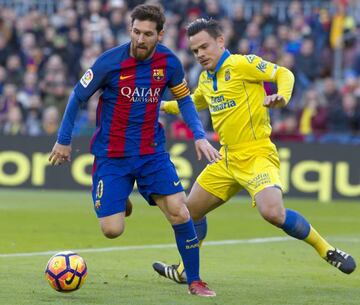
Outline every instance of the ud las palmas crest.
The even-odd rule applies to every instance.
[[[225,71],[225,81],[229,81],[231,78],[230,71],[231,70],[227,69]]]
[[[156,81],[160,81],[164,79],[164,69],[153,69],[153,77]]]

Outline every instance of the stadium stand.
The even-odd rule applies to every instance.
[[[331,143],[345,143],[360,144],[360,2],[352,0],[312,1],[248,1],[185,0],[179,1],[159,1],[166,9],[167,20],[164,44],[175,50],[183,63],[190,86],[194,88],[201,69],[188,50],[185,34],[186,23],[200,17],[220,19],[231,52],[245,54],[254,53],[269,61],[276,62],[291,69],[296,77],[296,85],[293,97],[288,108],[271,112],[273,127],[273,138],[279,140]],[[128,40],[127,27],[130,9],[143,1],[108,0],[18,1],[0,0],[0,134],[11,135],[28,135],[32,136],[54,134],[64,111],[69,93],[74,84],[102,52]],[[81,110],[74,131],[75,135],[90,135],[94,127],[96,96]],[[188,131],[172,116],[165,116],[161,119],[167,127],[170,135],[188,138]],[[208,114],[204,112],[201,116],[208,130],[209,138],[214,139]],[[265,89],[270,94],[276,89],[266,82]]]

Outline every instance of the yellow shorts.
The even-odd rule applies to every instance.
[[[240,145],[226,146],[222,146],[220,151],[222,155],[222,160],[216,163],[210,164],[204,169],[198,177],[197,181],[203,189],[224,201],[226,201],[243,189],[247,190],[251,197],[254,205],[255,203],[254,198],[257,193],[267,187],[274,186],[282,189],[280,177],[280,164],[277,150],[275,145],[268,139],[263,139],[254,142],[246,143]]]

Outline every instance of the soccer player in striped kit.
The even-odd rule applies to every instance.
[[[161,7],[152,5],[141,5],[134,8],[131,15],[130,42],[107,51],[100,56],[91,68],[87,70],[75,87],[70,97],[57,138],[49,159],[54,166],[70,160],[71,148],[71,135],[77,112],[81,103],[85,103],[98,89],[102,90],[97,109],[97,127],[91,142],[91,151],[95,157],[93,169],[93,188],[92,193],[95,209],[103,234],[109,238],[115,238],[123,234],[126,203],[136,181],[140,192],[150,205],[158,205],[174,229],[176,242],[186,269],[190,294],[208,297],[216,295],[199,277],[199,248],[194,226],[185,203],[186,197],[174,166],[165,149],[165,140],[164,129],[158,121],[161,100],[165,89],[169,88],[179,103],[180,110],[186,123],[193,131],[198,159],[202,154],[211,162],[222,159],[219,152],[208,143],[185,81],[182,65],[173,52],[159,42],[163,35],[163,28],[165,17]]]

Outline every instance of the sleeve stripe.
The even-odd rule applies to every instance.
[[[188,88],[187,90],[179,93],[173,93],[174,97],[177,99],[181,99],[185,97],[186,96],[190,95],[190,91]]]
[[[175,86],[170,89],[175,90],[180,89],[182,87],[187,85],[183,82],[182,82],[176,86]]]
[[[172,88],[170,88],[173,93],[176,93],[181,92],[185,90],[188,90],[188,87],[184,85],[181,87],[176,89]]]
[[[278,65],[274,65],[273,71],[271,75],[272,80],[273,79],[278,69]]]
[[[172,95],[181,95],[186,93],[187,94],[191,91],[187,88],[184,88],[181,90],[174,91],[172,90],[170,91],[174,94]]]
[[[190,96],[190,92],[187,93],[182,95],[177,95],[174,97],[178,100],[179,100],[187,96]]]

